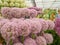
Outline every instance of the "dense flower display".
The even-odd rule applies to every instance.
[[[33,45],[45,45],[49,44],[53,42],[53,38],[52,35],[48,34],[45,34],[41,35],[39,34],[39,36],[38,35],[39,32],[40,33],[45,32],[44,31],[49,29],[49,25],[50,26],[52,22],[50,23],[47,22],[47,20],[37,18],[25,19],[24,18],[18,19],[15,18],[11,19],[3,19],[5,18],[1,19],[0,24],[1,22],[0,26],[1,24],[0,28],[1,26],[0,31],[2,36],[5,40],[7,43],[7,45],[9,45],[10,40],[12,40],[12,43],[15,45],[19,44],[17,45],[20,45],[20,43],[22,40],[24,42],[21,44],[26,45],[30,45],[28,44]],[[20,39],[21,35],[23,38]],[[43,26],[43,25],[47,25],[48,26]],[[43,27],[45,27],[44,29],[43,31]],[[35,35],[37,37],[34,38]],[[53,26],[55,25],[52,25],[52,27]],[[54,27],[51,28],[53,29]],[[31,35],[32,37],[30,37]],[[53,23],[54,23],[54,22],[53,21]],[[46,41],[46,39],[47,39],[47,40]],[[18,44],[18,42],[19,42],[19,43]],[[28,43],[27,44],[27,42],[28,42]],[[48,43],[47,44],[47,42],[48,42]],[[41,31],[42,31],[42,32],[41,32]],[[20,40],[21,40],[21,41],[20,41]],[[16,44],[15,44],[15,43],[16,43]]]
[[[32,17],[32,18],[37,16],[37,14],[38,14],[36,10],[32,9],[24,8],[15,8],[17,7],[13,8],[5,7],[1,9],[2,16],[4,16],[6,18],[25,18]]]

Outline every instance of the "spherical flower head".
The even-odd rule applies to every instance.
[[[12,44],[14,45],[24,45],[22,43],[18,42],[16,43]]]
[[[7,19],[2,18],[1,20],[0,18],[0,30],[1,28],[5,23],[9,22],[9,20]]]
[[[30,23],[31,25],[31,29],[32,33],[36,33],[34,34],[40,33],[41,29],[42,29],[42,25],[41,24],[39,21],[33,21],[33,19]]]
[[[29,27],[30,24],[28,22],[24,21],[20,21],[18,24],[19,32],[20,36],[28,36],[29,35],[31,31],[30,30],[30,25]]]
[[[11,16],[15,18],[20,18],[21,16],[21,9],[19,8],[11,8]]]
[[[47,44],[49,44],[53,43],[53,36],[50,34],[46,33],[42,36],[46,39]]]
[[[37,11],[33,9],[30,9],[30,17],[32,17],[32,18],[37,16]]]
[[[41,36],[38,36],[36,39],[37,45],[47,45],[45,38]]]
[[[48,28],[49,30],[53,30],[55,26],[55,23],[53,21],[49,20],[47,20],[48,25],[49,27]]]
[[[21,17],[26,18],[26,17],[30,17],[30,10],[27,8],[20,8],[22,9],[21,16]]]
[[[30,23],[31,27],[31,33],[38,34],[36,33],[40,33],[42,27],[41,23],[40,23],[38,18],[34,18],[30,19],[26,19],[26,21],[28,21]]]
[[[6,40],[10,40],[10,38],[14,39],[15,37],[19,36],[17,31],[18,29],[17,28],[17,24],[13,22],[9,22],[4,25],[3,26],[1,29],[1,33],[3,38]]]
[[[34,39],[30,38],[26,38],[24,42],[24,45],[37,45]]]
[[[7,7],[3,7],[1,10],[2,16],[6,18],[11,18],[11,11],[10,13],[11,8]]]
[[[46,20],[42,19],[40,19],[40,23],[42,24],[42,30],[45,31],[48,29],[48,25]]]

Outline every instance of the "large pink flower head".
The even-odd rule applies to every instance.
[[[18,24],[19,32],[20,36],[28,36],[29,35],[31,31],[30,30],[30,24],[28,22],[24,21],[20,21]]]
[[[20,8],[11,8],[11,16],[16,18],[20,18],[21,16],[21,15],[22,11],[21,13],[22,9]]]
[[[42,26],[38,19],[34,18],[30,19],[26,19],[26,21],[28,21],[30,23],[31,27],[31,32],[35,34],[38,33],[40,33]]]
[[[37,11],[33,9],[30,9],[30,17],[32,17],[32,18],[37,16]]]
[[[48,28],[49,30],[53,30],[55,26],[55,23],[53,21],[49,20],[47,20],[48,25],[49,27]]]
[[[6,18],[11,18],[11,11],[10,13],[11,8],[7,7],[3,7],[1,10],[2,16]]]
[[[48,29],[48,24],[46,20],[42,19],[40,19],[40,23],[42,24],[42,30],[45,31]]]
[[[34,39],[30,38],[26,38],[24,42],[24,45],[37,45]]]
[[[54,43],[53,42],[53,36],[50,34],[46,33],[42,36],[46,39],[47,43],[48,44]]]
[[[30,17],[30,10],[27,8],[22,8],[21,17],[25,18],[26,17]]]
[[[9,22],[9,20],[7,19],[2,18],[1,20],[0,18],[0,30],[1,28],[5,23]]]
[[[2,36],[5,40],[10,40],[10,38],[14,39],[15,37],[19,36],[18,31],[17,33],[18,28],[17,30],[17,24],[13,22],[9,22],[7,23],[1,28],[1,32]]]
[[[41,23],[39,21],[35,21],[31,20],[30,25],[31,23],[31,29],[32,33],[36,33],[34,34],[39,33],[40,33],[40,32],[42,28]]]
[[[36,38],[37,45],[47,45],[45,38],[41,36],[40,36]]]
[[[22,43],[18,42],[16,43],[12,44],[14,45],[24,45]]]

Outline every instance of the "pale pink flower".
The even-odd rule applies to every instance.
[[[24,42],[24,45],[37,45],[35,40],[31,38],[26,38]]]
[[[47,20],[48,25],[49,27],[48,28],[49,30],[53,30],[55,26],[55,23],[53,21],[49,20]]]
[[[24,45],[22,43],[18,42],[16,43],[12,44],[14,45]]]
[[[42,19],[40,19],[40,23],[42,24],[42,30],[45,31],[48,29],[48,24],[46,20]]]
[[[50,34],[46,33],[42,36],[46,39],[47,43],[48,44],[54,43],[53,42],[53,36]]]
[[[2,16],[6,18],[12,18],[10,10],[12,9],[8,7],[3,7],[1,10]]]
[[[30,17],[32,17],[32,18],[37,16],[37,11],[33,9],[30,9]]]
[[[45,38],[41,36],[38,36],[36,39],[37,45],[47,45]]]

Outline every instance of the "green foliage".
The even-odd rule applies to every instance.
[[[54,40],[52,44],[49,45],[60,45],[60,38],[56,33],[54,30],[48,30],[46,31],[45,32],[45,33],[49,33],[53,35]]]

